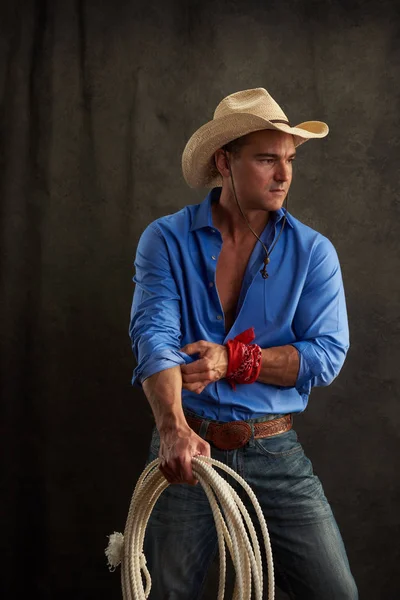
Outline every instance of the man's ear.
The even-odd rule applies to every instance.
[[[222,177],[230,177],[230,166],[228,157],[226,152],[222,149],[218,149],[215,153],[214,157],[215,161],[216,167],[218,171]]]

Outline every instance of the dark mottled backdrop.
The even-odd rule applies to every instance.
[[[120,598],[119,574],[108,574],[103,553],[107,534],[123,527],[133,486],[143,466],[152,422],[144,396],[129,386],[133,362],[127,333],[133,259],[139,234],[152,219],[203,198],[203,193],[187,189],[180,172],[180,155],[189,134],[211,117],[214,106],[227,94],[250,87],[265,86],[282,105],[293,123],[311,118],[328,121],[332,133],[323,141],[306,143],[299,152],[290,208],[294,215],[329,237],[337,247],[345,281],[353,345],[340,377],[329,388],[313,391],[307,412],[296,420],[298,432],[322,480],[339,522],[363,600],[394,600],[399,594],[399,360],[400,242],[399,178],[400,22],[397,1],[184,1],[16,0],[2,3],[0,11],[1,385],[1,474],[3,509],[1,524],[2,598],[81,599]]]

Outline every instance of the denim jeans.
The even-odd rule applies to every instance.
[[[313,472],[311,462],[305,455],[293,429],[285,433],[257,440],[253,436],[243,448],[227,451],[211,448],[212,457],[228,465],[247,481],[255,493],[264,513],[271,541],[276,583],[291,599],[314,600],[356,600],[358,595],[341,536],[331,509],[318,478]],[[215,526],[208,500],[200,485],[192,486],[180,484],[169,486],[158,500],[149,521],[146,533],[144,550],[152,580],[151,600],[198,600],[202,595],[208,570],[218,550]],[[149,461],[158,456],[159,446],[158,431],[153,431]],[[257,519],[240,486],[230,479],[230,483],[241,496],[255,524]],[[264,594],[267,599],[267,587],[265,583]]]

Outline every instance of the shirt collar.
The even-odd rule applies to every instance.
[[[203,228],[208,227],[212,228],[213,227],[211,206],[214,201],[218,201],[222,188],[216,188],[212,189],[208,194],[205,199],[202,203],[198,205],[197,210],[193,218],[191,227],[189,231],[194,231]]]
[[[190,231],[194,231],[199,229],[208,227],[212,228],[213,227],[211,206],[213,202],[218,201],[222,188],[216,187],[211,190],[203,201],[198,207],[192,221]],[[275,224],[281,221],[287,211],[283,208],[279,209],[279,210],[271,212],[270,215]],[[287,213],[286,221],[289,226],[293,228],[293,224],[289,213]]]
[[[283,218],[286,213],[286,223],[292,228],[293,228],[293,224],[291,214],[283,208],[280,209],[271,213],[271,217],[273,218],[274,222],[275,223],[276,223],[280,222]]]

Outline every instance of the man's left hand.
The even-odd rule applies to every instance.
[[[181,366],[183,388],[196,393],[200,394],[209,383],[216,381],[226,376],[228,364],[228,352],[226,346],[213,343],[202,340],[197,342],[191,343],[182,348],[181,351],[189,355],[199,354],[200,358],[192,363]]]

